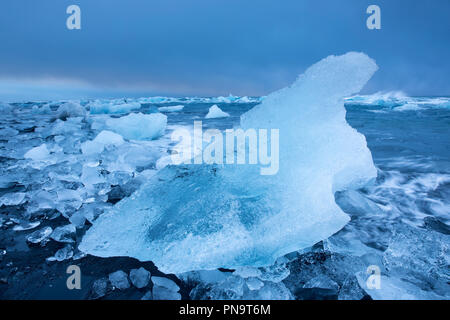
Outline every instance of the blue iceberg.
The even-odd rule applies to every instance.
[[[334,196],[336,191],[359,188],[375,178],[377,173],[365,137],[350,126],[345,118],[344,98],[359,92],[377,69],[376,63],[365,54],[352,52],[341,56],[331,56],[312,66],[290,86],[268,95],[260,104],[241,116],[241,128],[246,129],[279,129],[279,171],[275,176],[262,176],[257,165],[170,165],[162,169],[128,198],[124,199],[98,218],[87,232],[78,248],[82,251],[99,257],[128,256],[144,261],[152,261],[164,273],[180,273],[193,270],[210,270],[218,268],[258,267],[272,265],[277,258],[291,252],[309,247],[339,231],[350,219],[336,204]]]

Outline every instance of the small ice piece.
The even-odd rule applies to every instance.
[[[62,104],[57,110],[57,118],[60,119],[64,121],[71,117],[83,117],[86,115],[86,111],[84,107],[83,108],[80,104],[73,102],[69,102]]]
[[[233,273],[234,275],[242,277],[242,278],[257,277],[261,275],[261,271],[257,268],[246,266],[242,267],[238,267]]]
[[[266,282],[263,287],[258,290],[249,291],[249,293],[244,294],[241,299],[248,300],[293,300],[294,298],[291,292],[286,287],[283,282],[278,283]]]
[[[168,289],[164,287],[162,287],[155,285],[153,288],[153,300],[181,300],[181,295],[177,292]]]
[[[339,290],[339,285],[334,281],[327,276],[325,275],[320,275],[311,279],[306,283],[304,284],[303,288],[312,288],[325,289],[332,290],[336,292]]]
[[[135,113],[119,118],[113,118],[106,120],[106,126],[111,130],[123,136],[124,138],[132,140],[152,140],[158,138],[164,134],[167,124],[167,116],[160,113],[148,114]]]
[[[124,140],[121,135],[107,130],[103,130],[97,135],[95,139],[91,141],[87,141],[81,144],[81,149],[83,154],[87,155],[100,153],[104,151],[105,147],[112,146],[119,146],[123,144]]]
[[[159,106],[158,111],[163,112],[177,112],[183,110],[184,106],[185,105],[177,105],[175,106],[160,107]]]
[[[14,226],[13,230],[16,231],[24,231],[33,229],[40,225],[40,221],[31,222],[25,221],[23,222],[22,222],[18,225]]]
[[[221,110],[217,105],[212,105],[214,106],[211,106],[208,113],[205,117],[205,119],[220,118],[228,117],[231,116],[227,113]]]
[[[48,158],[50,154],[46,144],[42,144],[41,146],[35,147],[26,152],[24,156],[25,159],[30,159],[35,161],[44,160]]]
[[[180,290],[179,286],[174,282],[168,278],[162,277],[153,276],[151,279],[155,286],[163,287],[167,289],[172,291],[177,292]]]
[[[66,260],[67,260],[73,257],[73,249],[71,245],[66,245],[65,247],[59,250],[55,253],[54,258],[59,262]]]
[[[50,237],[54,240],[58,242],[65,243],[71,243],[75,242],[74,240],[76,231],[76,227],[72,224],[69,224],[65,226],[58,227],[53,231]]]
[[[108,279],[106,278],[102,278],[94,281],[91,291],[92,291],[92,296],[91,294],[92,299],[98,299],[105,296],[107,292],[108,286]]]
[[[246,283],[249,289],[252,290],[258,290],[264,286],[264,283],[260,280],[257,278],[251,277],[246,280]]]
[[[53,231],[54,230],[50,227],[49,226],[42,228],[28,235],[27,239],[26,237],[27,242],[34,244],[37,244],[45,242],[45,240],[47,240]]]
[[[264,281],[268,281],[276,283],[280,282],[285,279],[290,275],[290,271],[289,268],[287,268],[285,264],[274,264],[274,265],[267,267],[262,268],[262,273],[257,277],[260,279]]]
[[[132,283],[135,287],[139,289],[143,288],[147,286],[150,280],[150,276],[151,276],[150,272],[145,269],[145,268],[142,267],[138,269],[132,269],[130,272],[130,279]]]
[[[4,195],[0,198],[0,208],[2,205],[7,206],[16,206],[24,203],[26,194],[24,193],[18,192],[16,193],[8,193]]]
[[[120,290],[124,290],[129,288],[131,286],[130,285],[127,274],[123,271],[121,270],[116,271],[116,272],[109,274],[109,280],[114,287]]]

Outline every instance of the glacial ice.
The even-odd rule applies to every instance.
[[[57,118],[64,121],[68,118],[73,117],[83,117],[86,115],[86,111],[84,107],[79,104],[75,102],[68,102],[63,104],[58,108],[57,113]]]
[[[132,283],[135,287],[139,289],[143,288],[147,286],[150,280],[151,275],[150,272],[145,269],[145,268],[142,267],[138,269],[134,269],[130,270],[130,279]]]
[[[114,287],[120,290],[124,290],[129,288],[131,286],[130,285],[127,274],[123,271],[119,270],[110,274],[109,275],[109,280]]]
[[[0,198],[0,207],[3,206],[16,206],[21,204],[25,202],[26,198],[26,193],[20,192],[16,192],[18,193],[9,193],[5,194],[1,197]]]
[[[159,106],[158,111],[163,112],[177,112],[183,110],[184,106],[185,105],[177,105],[175,106],[160,107]]]
[[[105,147],[112,146],[118,146],[123,145],[124,141],[121,135],[107,130],[103,130],[98,134],[94,140],[85,142],[81,144],[82,153],[87,155],[91,154],[102,153]]]
[[[135,102],[115,104],[114,102],[106,103],[98,102],[100,101],[96,101],[89,104],[90,112],[92,114],[123,114],[128,113],[134,110],[137,110],[141,108],[141,104],[139,102]]]
[[[26,239],[28,243],[37,244],[45,242],[49,237],[53,231],[54,230],[50,227],[48,226],[36,231],[35,231],[28,235]]]
[[[277,258],[291,252],[311,246],[337,232],[350,220],[335,202],[334,195],[336,191],[358,188],[375,178],[377,173],[364,136],[348,125],[345,118],[344,98],[360,91],[377,69],[375,62],[363,53],[350,53],[340,56],[331,56],[310,67],[295,83],[266,97],[263,102],[241,116],[241,128],[280,129],[280,170],[275,176],[261,176],[258,166],[206,165],[166,166],[136,192],[99,217],[85,235],[79,247],[81,251],[102,257],[117,256],[130,256],[144,261],[151,260],[162,271],[168,273],[180,273],[192,270],[209,270],[221,267],[233,269],[243,266],[271,266]],[[290,298],[289,291],[280,283],[272,283],[282,298]],[[144,127],[131,120],[137,135]]]
[[[177,292],[170,290],[164,287],[156,286],[154,286],[153,289],[153,300],[181,300],[181,295]]]
[[[24,158],[33,160],[37,161],[42,160],[44,160],[48,158],[50,154],[46,144],[42,144],[42,145],[31,149],[25,153]]]
[[[217,105],[214,105],[210,107],[210,108],[207,115],[206,114],[205,119],[222,118],[231,116],[229,114],[221,110]]]
[[[115,132],[127,139],[134,140],[153,140],[163,135],[167,125],[167,116],[160,113],[148,114],[135,113],[119,118],[111,118],[106,121],[106,125],[110,130]]]

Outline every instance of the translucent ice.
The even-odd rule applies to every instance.
[[[24,158],[25,158],[37,161],[39,160],[43,160],[49,157],[49,151],[46,144],[42,144],[42,145],[31,149],[25,153]]]
[[[124,142],[122,136],[116,133],[107,130],[103,130],[97,135],[95,139],[91,141],[87,141],[81,144],[82,153],[87,155],[92,154],[100,153],[108,146],[121,146]]]
[[[26,193],[19,192],[17,193],[8,193],[3,195],[0,199],[0,207],[3,206],[16,206],[21,204],[25,202]]]
[[[212,105],[214,106],[211,106],[208,113],[205,117],[205,119],[218,118],[222,118],[231,116],[229,114],[221,110],[217,105]]]
[[[290,252],[309,247],[337,232],[350,220],[335,202],[334,192],[361,187],[376,176],[376,170],[364,136],[348,125],[345,118],[344,98],[358,92],[378,69],[375,62],[363,53],[349,53],[342,56],[331,56],[310,67],[293,85],[267,96],[261,104],[241,116],[241,125],[244,129],[253,128],[279,129],[280,168],[275,176],[261,176],[259,166],[207,165],[168,166],[154,176],[133,195],[121,201],[110,211],[99,217],[85,235],[79,248],[87,253],[103,257],[116,256],[130,256],[143,260],[151,260],[165,273],[179,273],[192,270],[209,270],[221,267],[233,269],[242,266],[258,267],[272,265],[277,258]]]
[[[53,231],[54,230],[50,227],[45,227],[41,229],[34,232],[27,236],[26,241],[33,244],[37,244],[43,242],[48,239],[48,238],[51,234]]]
[[[63,103],[58,109],[57,112],[57,118],[63,120],[65,120],[70,117],[83,117],[86,115],[86,111],[83,106],[77,103],[73,102]]]
[[[65,243],[71,243],[75,242],[73,238],[75,237],[76,229],[75,225],[69,224],[64,226],[58,227],[53,231],[50,237],[54,240],[58,242]]]
[[[119,118],[111,118],[106,121],[106,126],[111,130],[121,135],[126,139],[139,140],[150,140],[155,139],[163,135],[167,125],[167,116],[160,113],[150,114],[135,113]]]

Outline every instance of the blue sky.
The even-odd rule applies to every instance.
[[[375,59],[381,68],[363,91],[367,92],[400,90],[412,95],[450,95],[448,76],[450,72],[450,0],[278,0],[188,0],[1,0],[0,8],[0,100],[7,100],[165,95],[263,95],[289,84],[311,64],[331,54],[340,54],[350,51],[363,51]],[[82,30],[68,30],[66,26],[66,8],[73,3],[79,5],[82,12]],[[372,3],[381,7],[382,29],[373,31],[366,29],[366,9]]]

